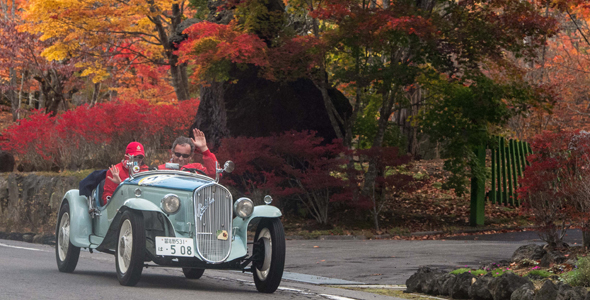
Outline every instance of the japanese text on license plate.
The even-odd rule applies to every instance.
[[[176,256],[191,257],[195,256],[194,249],[193,238],[185,238],[163,237],[156,237],[156,255],[172,256]]]

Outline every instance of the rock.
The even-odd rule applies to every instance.
[[[475,300],[493,300],[492,294],[489,289],[489,285],[493,278],[492,274],[489,273],[484,276],[478,278],[475,283],[472,284],[469,289],[469,297]]]
[[[484,265],[483,265],[479,268],[486,271],[490,271],[498,268],[510,266],[510,262],[505,260],[501,260],[501,261],[495,263],[491,263]]]
[[[527,285],[523,285],[512,293],[510,300],[534,300],[535,293],[534,292],[534,287],[532,290],[531,287]]]
[[[33,239],[33,243],[43,244],[54,245],[56,241],[55,235],[53,234],[37,234]]]
[[[15,162],[14,156],[11,153],[3,151],[0,150],[0,173],[5,172],[14,172]]]
[[[466,272],[461,274],[457,275],[456,279],[449,293],[450,296],[454,299],[469,299],[469,289],[475,280],[475,278],[470,272]]]
[[[448,273],[446,273],[439,276],[438,277],[436,283],[436,290],[438,293],[438,295],[442,295],[446,296],[449,295],[451,289],[456,279],[456,275]]]
[[[29,243],[33,242],[33,237],[34,239],[35,234],[31,233],[26,233],[22,235],[22,240],[26,242],[30,242]]]
[[[586,297],[588,293],[587,292],[585,288],[581,287],[571,287],[571,286],[567,284],[562,284],[557,292],[557,295],[556,300],[585,300]]]
[[[535,260],[539,260],[542,259],[546,252],[543,248],[543,246],[535,244],[527,244],[529,245],[520,246],[513,254],[511,259],[514,263],[515,262],[525,259]]]
[[[22,233],[12,232],[14,233],[10,233],[7,238],[10,240],[14,240],[21,241],[23,240],[23,236]]]
[[[499,277],[493,279],[489,284],[489,288],[494,300],[509,300],[513,292],[518,289],[523,285],[527,285],[534,290],[534,285],[528,278],[524,278],[508,271]]]
[[[420,267],[417,272],[410,277],[406,282],[406,292],[410,293],[413,292],[419,292],[431,294],[435,291],[436,287],[436,281],[437,277],[443,274],[441,271],[429,268],[430,267]]]
[[[31,228],[44,228],[53,230],[55,227],[58,209],[64,194],[69,190],[78,188],[79,179],[74,176],[47,176],[35,174],[28,174],[12,173],[5,177],[0,176],[0,216],[0,229],[7,232],[12,231],[26,232]]]
[[[567,259],[565,255],[558,251],[554,250],[548,250],[542,258],[540,264],[538,264],[542,267],[547,268],[551,266],[551,264],[560,264],[564,263]]]
[[[558,288],[551,280],[546,280],[543,284],[539,291],[535,294],[534,300],[555,300],[557,296]]]

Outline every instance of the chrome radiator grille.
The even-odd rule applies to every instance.
[[[215,183],[211,183],[198,188],[194,193],[195,212],[196,248],[201,257],[206,261],[212,263],[217,263],[224,262],[231,252],[233,204],[231,195],[228,190],[224,187]]]

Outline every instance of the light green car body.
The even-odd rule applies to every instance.
[[[136,174],[135,177],[127,179],[118,186],[109,202],[103,207],[97,206],[94,214],[90,213],[95,199],[79,195],[79,191],[75,189],[67,192],[63,197],[62,204],[67,202],[70,210],[70,243],[77,247],[102,250],[114,250],[113,241],[117,239],[119,220],[123,212],[128,209],[143,212],[146,221],[162,218],[167,222],[166,235],[184,238],[196,238],[194,231],[195,212],[193,196],[196,190],[205,185],[214,185],[226,189],[209,177],[180,171],[149,171]],[[246,218],[234,217],[231,225],[232,233],[231,251],[224,262],[228,262],[245,257],[248,251],[247,238],[248,227],[261,218],[280,218],[282,215],[279,209],[270,205],[260,205],[254,207],[251,215]],[[179,211],[173,214],[168,214],[161,208],[161,201],[166,194],[176,194],[181,200]],[[145,185],[146,178],[159,178],[165,179]],[[199,255],[195,252],[195,257],[200,259]]]

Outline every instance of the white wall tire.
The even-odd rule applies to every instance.
[[[80,252],[80,248],[71,244],[70,239],[70,211],[68,202],[64,202],[59,212],[56,231],[56,259],[59,271],[69,273],[73,272],[76,268]]]
[[[145,227],[142,213],[130,210],[126,210],[121,216],[115,254],[117,276],[121,285],[128,286],[134,286],[139,282],[143,269],[145,254]]]
[[[259,224],[256,232],[255,239],[254,251],[262,254],[263,260],[254,262],[252,267],[255,284],[258,291],[264,293],[271,293],[275,292],[281,282],[284,269],[285,257],[285,252],[286,248],[284,230],[281,221],[276,218],[271,219],[262,219]]]

